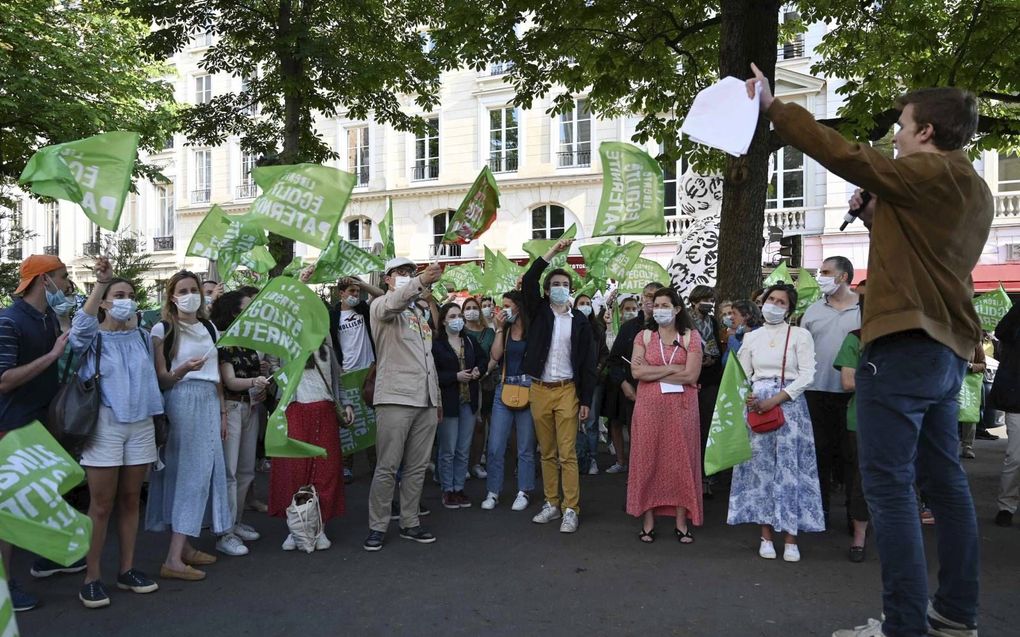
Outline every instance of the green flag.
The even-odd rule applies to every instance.
[[[61,496],[83,481],[85,477],[84,471],[61,447],[38,421],[10,431],[0,440],[0,539],[65,566],[72,564],[88,553],[93,523],[88,517],[77,512]]]
[[[327,247],[336,230],[337,225],[349,201],[356,179],[354,175],[334,168],[305,163],[294,165],[256,167],[250,174],[264,193],[254,200],[244,220],[256,222],[260,227],[285,237],[323,249]]]
[[[379,229],[383,246],[383,259],[387,260],[395,258],[395,246],[393,220],[393,215],[392,200],[387,198],[387,211],[383,219],[379,225]]]
[[[451,219],[445,235],[441,241],[445,244],[467,244],[481,236],[495,221],[499,204],[499,190],[494,177],[489,168],[485,166],[479,174],[468,193]]]
[[[238,266],[252,264],[252,270],[268,272],[275,265],[275,261],[266,250],[254,255],[250,255],[257,247],[266,245],[268,241],[264,230],[255,222],[248,221],[243,217],[228,217],[230,224],[220,244],[217,262],[217,268],[221,280],[225,280]],[[272,259],[272,263],[266,269],[263,265]]]
[[[636,235],[661,235],[667,233],[664,212],[664,186],[662,169],[658,162],[637,146],[622,142],[603,142],[599,149],[603,172],[602,195],[592,237],[627,234]]]
[[[288,277],[281,276],[271,279],[219,339],[217,346],[239,346],[270,354],[288,362],[277,374],[277,380],[283,392],[277,408],[270,417],[266,437],[266,451],[268,456],[285,457],[321,456],[326,452],[319,447],[288,438],[285,410],[302,378],[305,362],[311,353],[316,352],[328,334],[329,324],[328,312],[318,295],[306,285]]]
[[[965,423],[976,423],[980,421],[983,383],[984,377],[984,373],[967,373],[964,378],[958,398],[959,407],[958,422]]]
[[[268,274],[271,269],[276,266],[276,261],[265,245],[259,245],[252,248],[248,253],[241,255],[240,264],[246,267],[252,271],[261,274]]]
[[[614,240],[606,240],[602,244],[582,246],[580,249],[585,261],[588,280],[597,282],[601,286],[605,286],[609,279],[613,279],[617,281],[626,281],[629,277],[629,273],[639,259],[644,247],[640,242],[632,241],[620,247]]]
[[[780,282],[792,283],[793,279],[788,270],[786,261],[781,261],[778,267],[775,268],[766,278],[763,283],[763,287],[767,288]]]
[[[577,230],[576,224],[572,224],[558,239],[533,239],[524,243],[523,248],[531,259],[528,266],[536,259],[542,257],[561,239],[575,239]],[[551,271],[555,269],[563,269],[571,273],[572,289],[577,290],[583,285],[582,279],[568,263],[568,251],[563,251],[556,255],[543,273],[541,280],[542,285]]]
[[[346,456],[375,445],[376,435],[376,424],[375,411],[364,403],[362,396],[362,388],[371,369],[367,368],[362,370],[344,373],[340,378],[348,401],[352,404],[355,418],[351,426],[340,431],[342,453]]]
[[[981,295],[973,299],[973,304],[981,323],[982,329],[993,333],[997,325],[1012,307],[1012,302],[1001,284],[996,290]]]
[[[114,131],[83,139],[42,148],[30,159],[19,179],[19,184],[26,185],[37,195],[77,202],[88,218],[101,228],[111,231],[118,230],[121,213],[131,185],[131,177],[137,158],[138,132]]]
[[[797,305],[793,316],[802,316],[810,305],[816,301],[822,298],[822,292],[815,278],[804,268],[800,268],[798,272],[798,277],[795,286],[798,297]]]
[[[19,633],[14,613],[13,604],[11,600],[7,583],[7,577],[3,567],[2,560],[0,560],[0,637],[18,637]]]
[[[186,255],[193,256],[215,260],[219,258],[220,248],[230,228],[232,221],[218,204],[214,204],[210,209],[194,233],[186,251]]]
[[[705,475],[711,475],[745,462],[751,458],[751,448],[745,414],[745,402],[749,387],[745,373],[736,355],[730,354],[721,381],[713,413],[704,456]]]
[[[484,274],[480,266],[474,262],[446,268],[439,280],[440,284],[451,287],[455,291],[465,291],[472,294],[480,291],[483,287]],[[445,293],[443,298],[445,301]]]
[[[645,285],[652,282],[656,282],[662,285],[670,286],[670,276],[663,266],[651,259],[639,258],[635,264],[630,268],[626,279],[620,286],[620,293],[641,294]]]
[[[341,277],[373,273],[384,270],[385,261],[377,256],[361,249],[337,235],[333,239],[330,244],[317,260],[315,270],[309,282],[314,284],[323,283],[335,283]]]
[[[494,298],[517,287],[517,279],[523,273],[524,268],[513,263],[501,252],[494,253],[486,246],[485,251],[485,262],[482,287],[485,294]]]

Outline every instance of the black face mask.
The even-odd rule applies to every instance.
[[[699,303],[697,307],[700,312],[704,315],[708,315],[712,313],[714,309],[714,304],[710,303]]]

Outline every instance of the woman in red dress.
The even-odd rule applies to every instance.
[[[632,361],[632,374],[639,382],[631,430],[631,454],[626,507],[629,515],[642,516],[641,542],[652,543],[655,538],[655,516],[676,516],[675,533],[680,543],[688,544],[694,541],[689,523],[699,527],[703,522],[700,426],[696,383],[701,370],[702,340],[675,291],[664,287],[655,293],[653,299],[653,322],[635,338]]]

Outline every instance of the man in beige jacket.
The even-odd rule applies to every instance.
[[[366,551],[381,551],[390,520],[391,508],[398,470],[400,470],[400,537],[422,543],[432,543],[436,538],[419,524],[419,504],[426,470],[441,410],[437,375],[432,355],[432,332],[424,315],[414,301],[431,293],[430,288],[443,272],[438,264],[429,265],[417,278],[415,264],[407,258],[399,257],[386,262],[385,269],[386,294],[373,300],[370,310],[372,333],[376,349],[376,376],[374,397],[377,425],[377,464],[369,496],[369,520],[370,532],[363,545]]]

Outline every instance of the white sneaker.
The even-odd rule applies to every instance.
[[[618,462],[613,464],[610,468],[606,470],[606,474],[616,474],[623,473],[627,472],[627,465],[623,465]]]
[[[616,451],[615,446],[612,442],[608,442],[608,450],[609,454],[614,456],[616,455]]]
[[[327,550],[331,547],[332,543],[323,532],[318,535],[315,542],[315,549],[320,551]]]
[[[790,544],[785,544],[783,559],[788,562],[799,562],[801,558],[799,548],[796,544]]]
[[[588,475],[599,475],[599,469],[596,460],[592,459],[589,466]]]
[[[493,510],[498,502],[498,495],[489,491],[485,500],[481,503],[481,508],[485,510]]]
[[[249,551],[240,538],[232,533],[227,533],[219,538],[216,544],[216,550],[227,555],[234,556],[242,556],[247,555]]]
[[[880,621],[875,619],[869,619],[867,624],[862,626],[858,626],[852,629],[845,629],[837,630],[832,633],[832,637],[884,637]]]
[[[577,513],[572,508],[567,508],[564,513],[560,528],[560,533],[575,533],[578,527],[579,521]]]
[[[296,550],[296,543],[294,539],[292,534],[288,534],[287,538],[285,540],[282,545],[282,550],[287,551],[292,551]]]
[[[532,522],[540,524],[545,524],[560,518],[561,514],[558,508],[553,506],[548,502],[545,503],[539,513],[534,516]]]
[[[761,539],[759,551],[759,556],[765,559],[776,559],[777,555],[772,541],[763,539]]]
[[[479,479],[483,479],[487,478],[487,472],[485,468],[480,464],[476,464],[473,468],[473,472],[475,476]]]
[[[930,600],[927,612],[928,621],[930,626],[928,635],[936,637],[977,637],[978,633],[977,629],[972,629],[963,624],[956,622],[945,617],[938,613],[934,608]]]
[[[242,540],[246,542],[259,540],[261,536],[254,528],[247,524],[242,523],[238,523],[231,532]]]
[[[512,511],[522,511],[526,509],[529,505],[530,501],[527,492],[519,491],[512,505]]]

